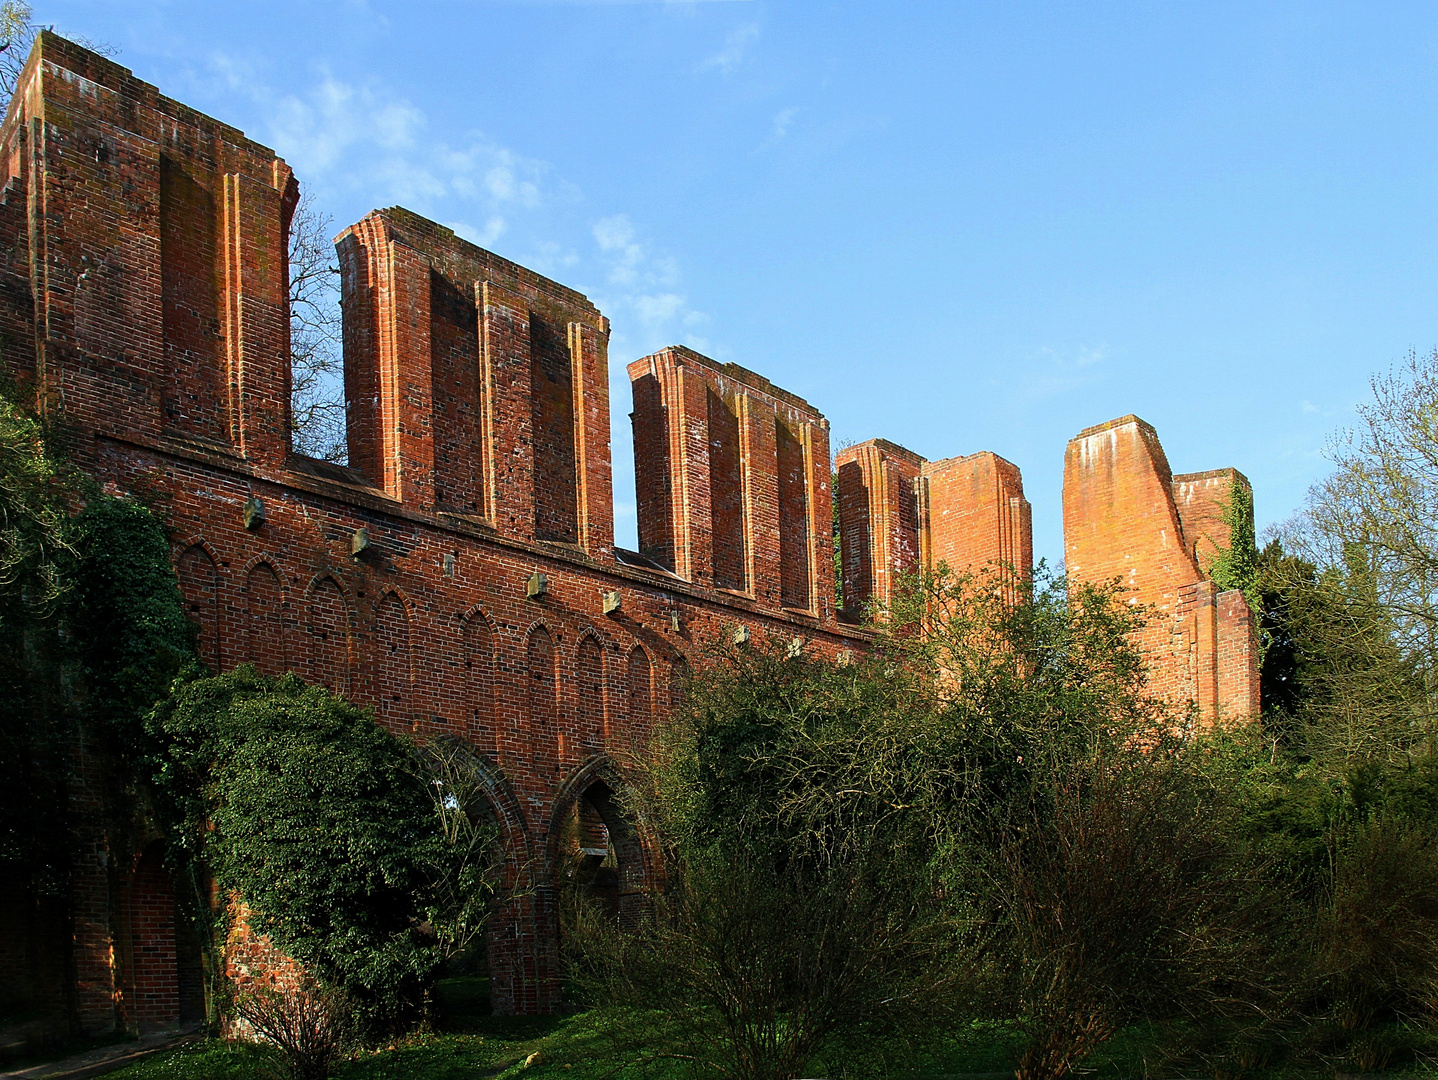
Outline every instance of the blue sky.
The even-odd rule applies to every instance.
[[[828,415],[836,445],[882,435],[933,459],[991,449],[1022,467],[1039,555],[1060,559],[1063,446],[1080,428],[1133,412],[1156,425],[1176,472],[1235,465],[1253,480],[1260,526],[1288,517],[1324,469],[1323,444],[1366,395],[1369,375],[1438,344],[1438,5],[1391,3],[890,3],[646,2],[122,3],[38,3],[36,20],[110,44],[141,79],[277,148],[340,228],[375,207],[401,203],[506,256],[586,292],[611,319],[617,535],[635,543],[626,361],[674,341],[759,371]]]

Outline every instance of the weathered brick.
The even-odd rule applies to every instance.
[[[1149,609],[1149,625],[1137,636],[1145,658],[1149,690],[1176,703],[1195,705],[1203,722],[1257,718],[1259,710],[1258,657],[1253,619],[1241,591],[1220,592],[1203,570],[1215,551],[1230,542],[1221,514],[1236,486],[1248,487],[1248,480],[1234,469],[1173,476],[1154,428],[1133,415],[1083,430],[1067,446],[1063,489],[1066,569],[1072,581],[1098,584],[1116,580],[1129,600]]]
[[[731,431],[719,533],[724,569],[676,574],[613,546],[606,320],[583,295],[456,238],[451,231],[399,208],[375,211],[340,235],[350,466],[330,465],[289,452],[285,240],[298,189],[287,165],[237,131],[164,97],[116,64],[45,32],[41,35],[0,138],[12,177],[0,202],[1,327],[8,371],[34,383],[37,403],[77,431],[76,459],[100,481],[122,491],[159,486],[166,493],[181,589],[208,667],[223,672],[248,661],[269,674],[292,670],[355,699],[396,732],[463,735],[480,753],[519,895],[493,918],[488,947],[497,1009],[541,1013],[557,1006],[558,825],[578,809],[602,816],[623,857],[616,901],[632,918],[653,857],[620,815],[621,762],[645,747],[654,721],[674,706],[695,643],[740,624],[832,654],[866,642],[831,611],[827,423],[806,405],[754,375],[722,375],[731,411],[737,390],[746,399]],[[83,1027],[146,1027],[178,1020],[188,954],[176,947],[173,894],[159,862],[117,867],[104,828],[85,826],[74,881],[74,998]],[[98,812],[104,795],[80,746],[76,797]],[[245,936],[243,919],[232,943],[260,967],[277,962]],[[245,528],[247,500],[263,502],[264,523]],[[525,582],[544,574],[548,591],[529,599]],[[351,555],[361,528],[372,546]]]
[[[828,422],[806,402],[751,372],[675,346],[630,364],[641,553],[614,547],[606,319],[582,294],[477,247],[401,207],[375,211],[340,235],[349,465],[318,462],[290,452],[286,246],[299,186],[285,162],[238,131],[166,97],[117,64],[46,32],[39,37],[0,133],[0,159],[10,167],[0,200],[0,321],[4,368],[75,433],[75,459],[101,483],[121,491],[159,488],[166,497],[180,587],[206,664],[219,673],[249,662],[271,675],[291,670],[355,699],[397,733],[461,735],[476,749],[515,895],[491,920],[487,949],[498,1010],[546,1013],[559,1005],[557,888],[566,822],[606,838],[620,863],[603,896],[625,922],[635,921],[655,855],[621,810],[625,762],[646,749],[653,725],[677,705],[696,644],[740,626],[836,655],[871,640],[834,612]],[[1144,638],[1155,687],[1213,713],[1250,713],[1258,692],[1251,620],[1241,594],[1216,592],[1197,567],[1222,536],[1220,509],[1237,472],[1171,477],[1152,429],[1132,418],[1085,432],[1070,445],[1064,496],[1068,569],[1080,581],[1121,574],[1132,592],[1163,614]],[[68,948],[33,949],[22,938],[45,919],[5,920],[0,929],[0,993],[22,993],[12,965],[36,971],[34,1001],[64,998],[82,1029],[161,1026],[193,1009],[198,958],[177,932],[173,886],[154,847],[137,862],[105,831],[105,779],[82,734],[74,741],[70,795],[75,845]],[[892,597],[896,575],[918,566],[1031,568],[1031,525],[1018,468],[988,452],[933,463],[878,439],[838,457],[845,618]],[[297,979],[238,899],[227,964],[234,978]],[[245,505],[262,502],[264,522],[247,528]],[[548,589],[527,595],[536,574]]]

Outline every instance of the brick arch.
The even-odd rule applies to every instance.
[[[201,538],[195,537],[180,545],[175,560],[176,572],[187,616],[198,626],[197,652],[200,658],[215,674],[220,673],[222,664],[221,641],[221,608],[220,597],[222,580],[219,570],[219,561],[210,545]]]
[[[491,915],[486,932],[487,960],[491,978],[491,997],[495,1012],[505,1014],[513,1013],[534,977],[532,947],[529,943],[536,924],[535,886],[539,884],[528,824],[521,804],[503,771],[491,756],[471,745],[492,820],[497,827],[504,861],[500,882],[503,898]]]
[[[624,674],[625,701],[627,718],[633,729],[633,735],[643,740],[653,719],[654,711],[654,691],[653,664],[648,653],[642,645],[634,644],[627,653]]]
[[[297,659],[293,654],[293,637],[288,614],[289,596],[277,557],[265,553],[250,560],[244,568],[244,637],[239,643],[243,651],[238,660],[252,664],[263,674],[276,677],[293,668]]]
[[[548,627],[541,622],[534,625],[527,634],[525,647],[526,719],[528,742],[537,760],[554,763],[558,749],[559,709],[558,651],[556,643]]]
[[[305,676],[307,681],[326,686],[337,694],[350,695],[355,642],[353,609],[349,597],[337,576],[331,570],[315,575],[305,592]]]
[[[389,727],[412,726],[415,722],[415,694],[412,619],[410,600],[402,591],[391,586],[383,589],[374,606],[372,642],[374,687],[378,718]]]
[[[499,727],[495,712],[497,665],[495,626],[481,607],[475,605],[460,617],[459,684],[455,689],[460,702],[459,729],[466,734],[471,744],[497,756],[500,750]]]
[[[587,631],[581,634],[576,648],[573,668],[576,699],[575,713],[579,747],[583,750],[591,752],[603,749],[608,743],[609,723],[606,671],[606,654],[610,651],[598,633]]]
[[[623,806],[624,796],[632,787],[610,755],[601,752],[588,758],[565,778],[557,793],[546,832],[546,861],[556,890],[565,886],[571,879],[561,880],[573,867],[575,852],[562,850],[569,839],[566,826],[573,826],[576,813],[581,831],[588,824],[591,829],[594,815],[601,821],[616,862],[614,880],[596,882],[602,891],[599,896],[625,926],[636,926],[642,913],[645,893],[654,871],[653,845]]]

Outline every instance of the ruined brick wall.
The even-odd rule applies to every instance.
[[[698,644],[740,626],[834,655],[869,641],[834,612],[828,423],[807,403],[754,373],[675,346],[630,364],[641,552],[614,547],[607,370],[608,322],[583,295],[494,255],[399,207],[375,211],[340,235],[349,466],[293,455],[288,436],[287,231],[299,188],[285,163],[238,131],[169,99],[107,59],[42,33],[0,133],[0,159],[10,167],[0,198],[0,339],[6,371],[32,388],[38,406],[74,431],[76,460],[118,491],[161,488],[167,498],[177,574],[204,661],[216,672],[247,662],[272,675],[292,669],[369,707],[394,732],[461,735],[479,751],[515,897],[490,921],[488,951],[497,1010],[547,1012],[559,1005],[557,891],[568,822],[606,838],[605,897],[630,922],[654,867],[643,837],[622,817],[623,761],[645,750],[653,724],[675,706]],[[1085,432],[1070,445],[1064,491],[1069,572],[1092,581],[1115,575],[1163,616],[1144,639],[1155,687],[1217,715],[1257,706],[1251,620],[1240,594],[1215,592],[1200,566],[1223,537],[1221,507],[1240,477],[1232,471],[1172,477],[1152,429],[1132,418]],[[837,459],[846,618],[891,597],[896,576],[918,565],[1031,567],[1031,525],[1018,468],[988,452],[933,463],[878,439]],[[77,739],[72,797],[75,842],[67,1000],[82,1029],[169,1024],[194,1006],[192,948],[177,937],[172,890],[153,852],[137,865],[110,847],[97,765]],[[243,932],[232,940],[234,971],[284,964]]]
[[[1031,506],[1024,497],[1019,468],[989,451],[923,465],[918,483],[920,515],[921,558],[926,568],[945,563],[958,572],[995,575],[1014,601],[1032,572],[1033,558]]]
[[[1033,558],[1031,506],[1024,497],[1019,468],[993,453],[984,452],[932,462],[886,440],[873,440],[846,448],[836,456],[845,610],[856,619],[871,605],[884,606],[891,602],[900,576],[919,567],[934,569],[943,563],[960,574],[995,575],[1013,599],[1032,572]]]
[[[832,515],[827,421],[806,402],[736,364],[719,364],[685,348],[673,347],[629,364],[628,372],[633,389],[639,537],[641,554],[686,580],[739,594],[762,608],[802,613],[821,620],[833,620]]]
[[[1241,592],[1220,592],[1203,571],[1204,558],[1229,542],[1222,514],[1236,484],[1248,488],[1245,477],[1231,469],[1173,477],[1155,429],[1135,416],[1128,416],[1084,430],[1067,445],[1064,480],[1065,563],[1072,581],[1098,583],[1118,580],[1125,596],[1149,609],[1150,621],[1138,640],[1146,660],[1150,690],[1174,702],[1194,704],[1202,720],[1256,718],[1259,709],[1257,653],[1253,620]]]
[[[881,610],[892,602],[900,577],[919,566],[919,504],[915,484],[925,459],[905,448],[879,438],[845,448],[835,456],[836,496],[839,500],[840,556],[845,617],[858,621],[873,609]]]
[[[269,674],[293,669],[368,706],[394,731],[465,736],[482,754],[518,897],[492,920],[489,946],[494,1002],[502,1012],[547,1012],[558,1005],[557,828],[582,803],[615,817],[625,779],[615,762],[645,748],[653,722],[673,707],[697,642],[741,625],[831,653],[865,642],[830,610],[827,423],[803,403],[748,372],[713,384],[718,418],[733,416],[726,459],[717,453],[719,570],[681,574],[613,545],[606,320],[582,295],[456,238],[450,231],[398,208],[374,212],[340,236],[351,465],[344,468],[289,452],[285,239],[298,188],[286,164],[239,132],[170,100],[113,63],[45,32],[30,60],[0,138],[10,177],[0,201],[0,323],[8,372],[31,381],[38,404],[77,432],[76,458],[99,480],[122,491],[158,486],[166,492],[179,582],[207,664],[219,672],[250,661]],[[158,864],[117,866],[102,826],[83,826],[74,880],[73,996],[83,1028],[173,1023],[189,991]],[[651,871],[642,839],[617,817],[605,823],[622,848],[615,902],[632,907]],[[78,745],[77,809],[101,797]],[[529,595],[536,574],[548,588]]]
[[[1240,487],[1246,491],[1249,487],[1247,479],[1235,469],[1226,468],[1173,476],[1171,484],[1175,508],[1188,550],[1198,571],[1206,573],[1217,553],[1230,544],[1230,528],[1225,516],[1235,489]]]

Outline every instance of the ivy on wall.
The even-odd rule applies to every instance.
[[[201,877],[212,872],[222,892],[240,892],[254,913],[255,927],[327,984],[344,990],[357,1006],[361,1022],[374,1034],[393,1027],[413,1013],[441,957],[434,935],[423,930],[420,904],[429,883],[429,869],[445,860],[444,841],[435,828],[433,804],[406,745],[375,722],[370,713],[292,675],[270,680],[246,665],[229,674],[187,684],[155,712],[150,728],[164,752],[155,762],[154,782],[158,801],[185,862]],[[223,927],[210,926],[213,948],[223,939]]]

